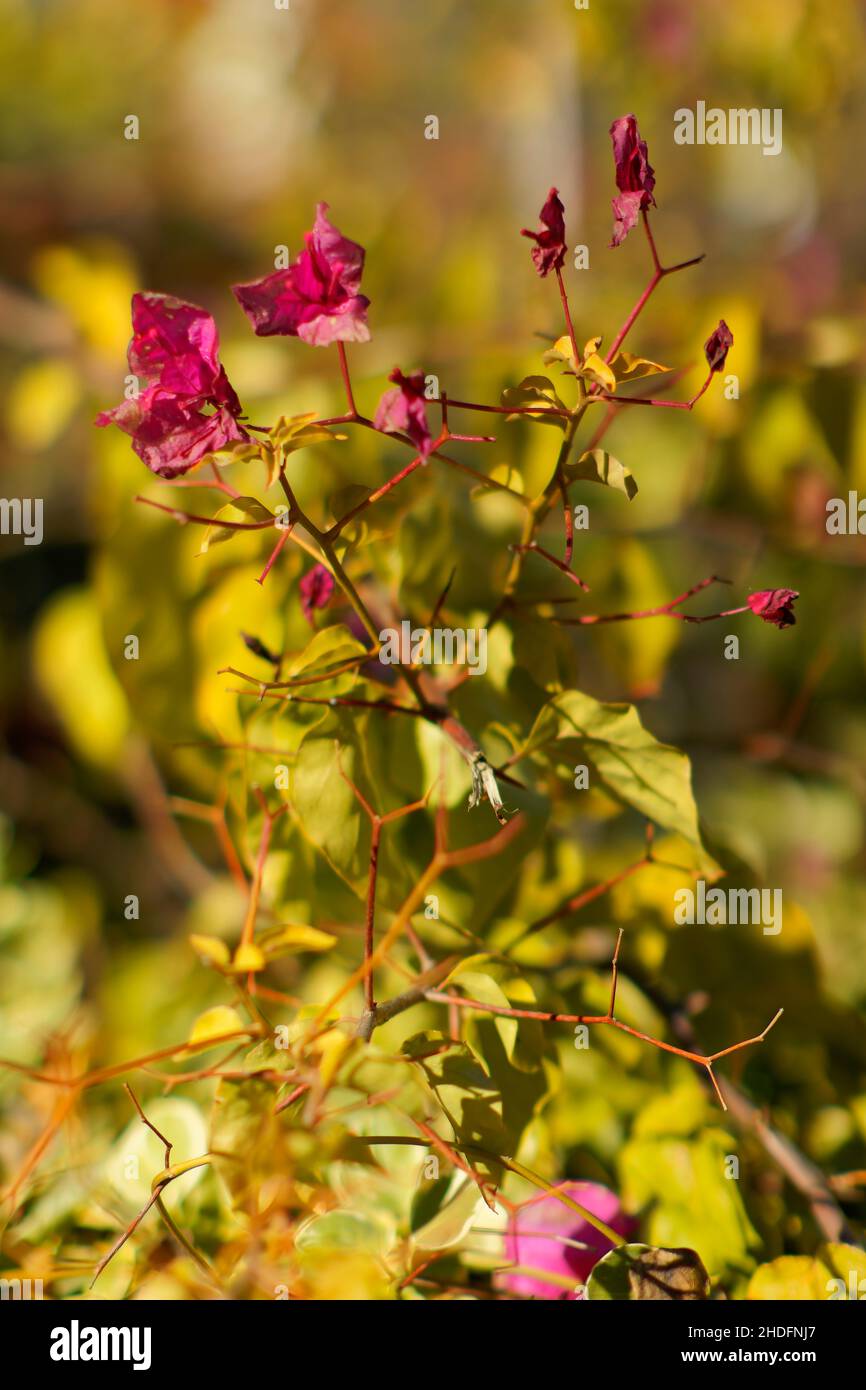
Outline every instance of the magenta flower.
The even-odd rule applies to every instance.
[[[539,276],[544,277],[552,270],[562,269],[566,253],[564,209],[556,188],[552,187],[539,215],[542,226],[541,231],[535,232],[525,228],[520,230],[522,235],[534,240],[537,244],[532,250],[531,254]]]
[[[370,299],[359,293],[365,253],[362,247],[342,236],[326,217],[328,204],[319,202],[313,230],[304,235],[305,248],[289,267],[247,284],[233,286],[233,291],[258,336],[283,335],[297,336],[311,345],[324,346],[337,341],[368,341],[370,337],[366,314]]]
[[[422,458],[427,458],[433,446],[433,442],[426,415],[425,378],[423,372],[416,372],[406,376],[396,367],[389,376],[388,380],[397,384],[382,395],[373,421],[377,429],[390,433],[404,433],[410,438]]]
[[[646,141],[641,140],[636,118],[631,114],[614,121],[610,128],[616,169],[616,183],[621,193],[612,200],[615,222],[610,248],[619,246],[637,222],[639,213],[654,204],[653,192],[655,184],[654,172],[648,162]]]
[[[733,335],[723,318],[704,345],[704,349],[708,365],[711,373],[723,371],[729,349],[733,346]]]
[[[747,597],[748,608],[763,620],[782,628],[795,625],[796,619],[793,609],[793,603],[799,596],[799,592],[783,588],[754,592]]]
[[[250,439],[248,433],[237,421],[243,409],[218,359],[218,335],[213,317],[193,304],[162,294],[136,293],[132,300],[133,337],[128,348],[129,371],[139,380],[139,395],[97,416],[95,423],[101,427],[114,423],[132,437],[134,450],[153,473],[168,479],[184,474],[205,457],[232,442]]]
[[[595,1264],[615,1246],[584,1219],[552,1195],[545,1194],[522,1204],[510,1219],[505,1241],[507,1260],[527,1270],[536,1270],[570,1281],[576,1286],[585,1282]],[[605,1186],[590,1182],[571,1182],[559,1184],[559,1190],[587,1209],[623,1236],[628,1234],[632,1224],[622,1211],[618,1197]],[[498,1276],[498,1284],[512,1293],[548,1300],[575,1300],[578,1296],[576,1288],[572,1291],[530,1273],[511,1273],[506,1271]],[[563,1239],[579,1243],[586,1249],[563,1243]]]
[[[299,585],[302,610],[309,623],[313,624],[313,610],[324,608],[330,599],[335,583],[333,574],[322,564],[317,564],[303,576]]]

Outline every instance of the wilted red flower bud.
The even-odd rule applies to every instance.
[[[233,291],[258,336],[283,335],[297,336],[309,344],[321,346],[338,341],[368,341],[370,336],[366,315],[369,299],[359,292],[365,254],[361,246],[342,236],[326,217],[328,204],[319,202],[313,230],[305,234],[305,249],[289,267],[247,284],[233,286]]]
[[[540,213],[540,220],[543,225],[541,231],[535,232],[528,229],[521,229],[521,235],[532,239],[537,243],[531,253],[534,264],[540,276],[544,277],[552,270],[559,270],[564,263],[566,251],[564,215],[564,209],[556,188],[552,187]]]
[[[728,352],[734,342],[733,335],[723,318],[704,345],[705,354],[711,373],[723,371]]]
[[[324,608],[328,602],[334,589],[335,580],[332,573],[322,564],[317,564],[302,577],[299,586],[302,611],[311,625],[313,610]]]
[[[521,1204],[510,1219],[505,1241],[508,1262],[526,1268],[526,1273],[503,1271],[497,1278],[497,1283],[512,1293],[548,1300],[576,1300],[578,1294],[540,1277],[543,1272],[572,1282],[576,1286],[585,1282],[595,1264],[614,1247],[595,1227],[552,1195],[546,1194]],[[560,1185],[559,1190],[623,1235],[629,1234],[632,1223],[623,1213],[617,1195],[605,1186],[590,1182],[571,1182]],[[564,1238],[586,1248],[563,1243]],[[540,1272],[536,1277],[529,1270]]]
[[[132,298],[133,337],[128,348],[129,369],[142,387],[137,396],[98,416],[95,422],[100,427],[114,423],[132,437],[135,452],[155,474],[168,479],[184,474],[208,454],[250,437],[237,420],[243,409],[218,359],[218,335],[213,317],[198,306],[163,294],[137,293]]]
[[[747,604],[751,611],[765,621],[782,628],[793,625],[797,622],[793,609],[793,603],[799,597],[799,593],[786,588],[754,592],[747,597]]]
[[[648,162],[646,142],[640,139],[636,117],[631,114],[614,121],[610,128],[616,169],[616,182],[620,192],[612,201],[615,223],[610,247],[618,247],[636,224],[639,212],[654,204],[653,192],[655,183],[654,172]]]
[[[420,455],[425,458],[429,455],[433,443],[426,415],[425,378],[422,371],[404,375],[399,368],[394,368],[388,379],[396,384],[393,389],[386,391],[379,402],[374,419],[375,428],[391,433],[405,433],[412,441]]]

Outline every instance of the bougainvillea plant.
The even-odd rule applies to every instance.
[[[779,1017],[749,1019],[745,1036],[702,1051],[685,1005],[650,987],[646,962],[630,964],[627,928],[609,941],[607,959],[578,970],[560,933],[556,951],[544,948],[579,912],[665,860],[665,845],[689,848],[692,878],[723,875],[702,838],[686,756],[653,738],[632,706],[601,703],[578,688],[573,628],[652,620],[706,623],[745,613],[782,629],[795,623],[792,589],[762,589],[717,612],[688,605],[724,579],[704,576],[667,602],[629,611],[583,612],[592,575],[583,578],[574,498],[603,485],[630,503],[638,489],[633,473],[602,446],[623,411],[692,410],[724,370],[735,339],[723,320],[707,334],[703,384],[686,400],[663,394],[680,373],[624,347],[660,283],[703,259],[662,263],[650,222],[657,183],[634,115],[613,122],[615,248],[639,225],[652,263],[648,284],[610,340],[576,325],[564,278],[568,254],[565,207],[552,187],[527,238],[538,277],[556,281],[564,331],[543,350],[541,371],[507,388],[499,404],[460,400],[411,364],[395,367],[371,416],[358,409],[346,347],[370,339],[363,249],[333,226],[322,202],[299,256],[287,267],[233,289],[257,336],[291,336],[334,353],[346,404],[337,416],[281,418],[273,427],[251,423],[219,362],[216,323],[204,310],[164,294],[135,294],[129,364],[137,391],[96,423],[119,425],[148,469],[166,483],[220,494],[215,513],[147,496],[138,500],[203,533],[203,548],[261,532],[258,584],[272,586],[288,575],[285,603],[307,623],[307,645],[280,645],[269,632],[236,634],[250,659],[224,670],[244,722],[244,741],[217,750],[229,765],[214,806],[179,801],[179,811],[210,824],[246,903],[232,933],[195,932],[190,943],[222,995],[176,1046],[77,1079],[71,1098],[140,1070],[171,1086],[210,1087],[212,1111],[206,1150],[174,1159],[153,1103],[128,1088],[132,1119],[166,1146],[149,1201],[106,1244],[92,1276],[97,1288],[120,1250],[146,1238],[155,1205],[187,1269],[192,1296],[289,1297],[708,1298],[725,1274],[709,1255],[646,1241],[647,1228],[609,1184],[562,1173],[532,1127],[603,1034],[630,1050],[606,1054],[608,1067],[626,1071],[647,1048],[723,1110],[750,1104],[723,1070],[761,1044]],[[433,487],[445,472],[511,508],[487,612],[467,611],[451,587],[474,564],[458,529],[425,620],[400,608],[401,578],[418,539],[410,524],[414,486]],[[568,864],[581,801],[570,780],[575,758],[608,808],[630,813],[644,842],[640,854],[561,899],[545,896],[545,874]],[[557,432],[544,484],[529,492],[517,472],[482,465],[491,436],[454,432],[456,414],[497,420],[500,446],[529,426]],[[409,460],[382,480],[330,492],[324,467],[313,487],[302,449],[343,450],[364,433],[377,437],[377,460],[406,449]],[[187,1231],[170,1198],[174,1182],[208,1170],[215,1212],[208,1250]],[[478,446],[474,464],[452,453],[453,444]],[[25,1183],[52,1134],[18,1179]]]

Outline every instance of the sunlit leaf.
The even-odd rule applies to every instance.
[[[525,378],[518,385],[506,388],[502,393],[502,404],[515,411],[534,406],[550,408],[554,407],[558,410],[563,411],[568,409],[558,395],[552,382],[546,376],[532,375]],[[564,429],[568,421],[561,415],[545,416],[542,412],[537,418],[541,418],[547,423],[555,424]]]
[[[285,924],[262,933],[259,937],[259,944],[266,957],[270,960],[284,955],[306,952],[322,952],[330,950],[336,945],[338,938],[317,928],[302,924]]]
[[[259,972],[266,967],[267,962],[262,949],[255,943],[249,942],[238,946],[232,959],[232,972],[237,973]]]
[[[210,936],[194,934],[189,937],[190,943],[197,954],[210,963],[219,966],[227,966],[231,958],[228,946],[222,939]]]
[[[710,1280],[697,1252],[686,1248],[667,1249],[640,1244],[628,1244],[611,1251],[595,1264],[587,1282],[586,1296],[589,1301],[624,1300],[700,1301],[709,1298]]]
[[[638,486],[631,472],[614,457],[600,447],[584,453],[575,461],[568,464],[565,473],[569,480],[577,480],[597,482],[625,493],[630,500],[638,493]]]
[[[244,1029],[243,1021],[235,1009],[224,1005],[219,1005],[206,1011],[197,1018],[188,1037],[188,1044],[192,1047],[199,1047],[207,1045],[214,1039],[240,1032]]]
[[[629,381],[667,372],[673,369],[660,364],[622,350],[617,353],[611,364],[618,381]]]
[[[632,705],[602,703],[581,692],[571,691],[555,698],[542,712],[530,737],[530,746],[546,741],[555,733],[555,739],[577,739],[594,767],[604,787],[619,800],[639,811],[655,824],[677,831],[693,842],[700,843],[697,812],[691,785],[691,767],[688,757],[679,750],[656,740],[642,725],[638,712]],[[554,727],[550,711],[556,712],[556,723]]]

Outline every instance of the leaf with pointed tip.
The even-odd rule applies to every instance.
[[[559,397],[552,382],[546,376],[532,375],[525,378],[516,386],[506,388],[502,394],[502,404],[511,409],[519,410],[534,406],[565,411],[567,407]],[[564,429],[567,422],[565,416],[555,415],[548,418],[547,423],[552,423]],[[542,414],[538,418],[547,419]]]
[[[557,340],[554,344],[543,353],[542,360],[546,366],[564,362],[570,364],[572,368],[576,368],[577,364],[574,357],[574,352],[571,340],[567,334]]]
[[[317,631],[304,649],[287,663],[285,670],[286,677],[293,680],[303,672],[307,673],[325,671],[342,664],[356,656],[362,656],[366,649],[343,624],[335,624]]]
[[[583,692],[571,691],[558,696],[541,710],[528,740],[528,747],[537,749],[545,741],[576,740],[594,767],[605,789],[618,800],[643,814],[652,822],[682,835],[693,844],[701,845],[697,811],[691,784],[691,764],[686,754],[657,740],[642,724],[637,710],[631,705],[599,702]],[[552,724],[550,711],[555,711],[558,723]]]
[[[614,457],[600,447],[583,453],[576,461],[566,465],[566,475],[569,481],[578,480],[596,482],[623,492],[631,501],[638,492],[638,486],[631,472]]]
[[[619,381],[631,381],[654,375],[667,373],[673,369],[666,366],[621,350],[616,356],[611,364]]]
[[[331,949],[337,944],[337,938],[331,934],[305,924],[286,923],[270,929],[260,935],[258,944],[269,961],[290,954],[305,952],[323,952]]]
[[[346,435],[337,433],[327,426],[312,423],[315,419],[315,413],[308,413],[293,417],[280,417],[271,430],[270,437],[276,449],[281,450],[284,459],[297,450],[319,443],[345,439]]]
[[[593,352],[585,356],[579,372],[580,376],[591,378],[594,382],[611,392],[616,391],[617,379],[611,368],[598,353]]]
[[[263,522],[275,520],[274,513],[256,498],[240,495],[218,510],[203,537],[200,554],[205,554],[213,545],[225,543],[244,533],[243,528],[223,526],[219,524],[221,520],[236,520],[231,512],[238,512],[247,517],[253,522]]]

